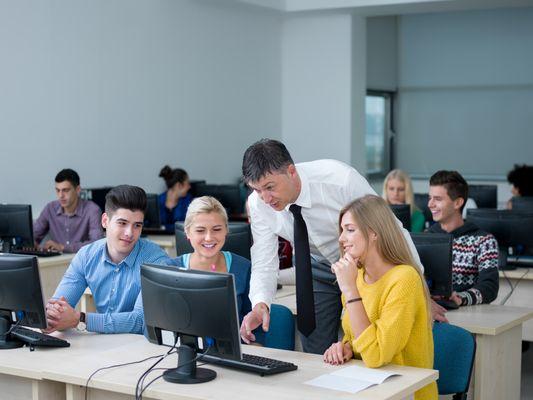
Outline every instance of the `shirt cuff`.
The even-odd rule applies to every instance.
[[[104,327],[105,323],[105,316],[104,314],[92,313],[87,313],[86,316],[86,326],[88,331],[92,332],[105,333]]]

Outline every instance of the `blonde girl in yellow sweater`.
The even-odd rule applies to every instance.
[[[376,368],[389,363],[425,368],[433,368],[433,342],[428,289],[424,278],[413,259],[396,219],[384,199],[374,195],[367,195],[352,202],[342,209],[339,218],[341,258],[331,267],[341,289],[344,308],[342,320],[344,335],[342,341],[332,344],[324,354],[324,361],[331,364],[341,364],[354,357],[361,358],[367,367]],[[415,392],[415,400],[438,398],[436,383],[434,382]]]

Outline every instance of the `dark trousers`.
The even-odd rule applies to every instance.
[[[312,260],[313,286],[316,326],[315,330],[307,337],[301,334],[300,335],[304,352],[318,354],[323,354],[330,345],[338,340],[338,333],[342,308],[341,295],[338,285],[335,281],[335,277],[331,270],[331,265],[320,263]]]

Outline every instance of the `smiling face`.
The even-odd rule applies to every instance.
[[[141,235],[144,217],[143,211],[132,211],[128,209],[119,208],[110,215],[103,213],[102,218],[102,225],[106,230],[106,238],[108,251],[112,259],[116,262],[125,258],[130,254]]]
[[[438,185],[436,186],[430,186],[428,206],[432,214],[433,220],[442,224],[446,224],[452,220],[461,216],[461,208],[464,202],[464,198],[459,197],[453,201],[448,194],[446,187]]]
[[[195,253],[204,258],[211,258],[217,256],[224,244],[228,231],[224,218],[218,212],[212,212],[208,213],[200,213],[196,215],[186,233]]]
[[[367,252],[367,240],[357,224],[351,212],[347,211],[341,218],[341,233],[339,239],[340,244],[344,254],[348,253],[355,259],[364,259]]]
[[[389,204],[396,205],[406,204],[406,188],[404,182],[397,179],[389,179],[387,183],[386,188],[387,200]]]
[[[292,164],[287,167],[286,172],[269,173],[257,181],[249,183],[249,186],[258,194],[262,201],[277,211],[283,210],[287,205],[295,202],[300,192],[301,186],[300,179],[297,173],[295,166]]]

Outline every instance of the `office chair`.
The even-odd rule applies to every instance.
[[[472,372],[475,357],[476,345],[474,337],[471,333],[460,327],[446,323],[434,323],[433,329],[434,349],[434,369],[439,370],[439,378],[437,382],[439,396],[453,394],[453,400],[466,400]]]
[[[246,222],[229,222],[228,225],[229,232],[222,250],[231,252],[237,254],[250,260],[251,259],[250,250],[252,243],[252,237],[250,225]],[[194,251],[185,234],[183,222],[176,222],[175,226],[176,248],[176,252],[177,256],[187,253],[191,253]]]
[[[266,347],[293,351],[295,346],[295,324],[294,317],[290,309],[285,306],[277,304],[271,304],[270,315],[270,324],[268,332],[263,332],[261,325],[253,332],[256,337],[256,341],[262,344]]]

